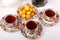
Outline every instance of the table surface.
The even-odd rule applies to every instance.
[[[41,38],[35,40],[60,40],[60,20],[57,24],[52,27],[43,26],[43,36],[42,34]],[[12,33],[7,32],[3,31],[0,27],[0,40],[30,40],[28,39],[27,39],[22,35],[20,31]],[[60,16],[60,0],[48,0],[48,3],[43,7],[41,7],[37,8],[39,12],[43,10],[44,9],[49,9],[47,8],[55,9],[58,13]],[[11,7],[0,7],[0,19],[4,16],[8,14],[17,14],[17,12],[16,12],[18,8],[18,7],[21,3],[19,3],[18,6]],[[25,1],[27,0],[24,0],[24,2],[31,3],[31,1],[29,0]]]

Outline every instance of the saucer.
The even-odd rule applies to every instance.
[[[0,22],[0,26],[4,31],[11,32],[15,32],[19,30],[18,24],[19,26],[21,22],[19,22],[20,20],[18,17],[19,16],[14,15],[16,18],[16,22],[12,23],[6,23],[5,19],[5,15],[1,20]],[[19,21],[18,21],[18,20],[19,20]]]
[[[37,29],[39,30],[34,30],[31,34],[28,34],[32,31],[30,31],[26,28],[25,23],[22,23],[21,27],[20,28],[22,34],[25,38],[30,39],[36,39],[40,37],[41,37],[42,33],[42,27],[37,21],[38,25]],[[34,32],[35,31],[35,34]],[[33,33],[34,33],[34,34],[33,35]]]
[[[47,26],[53,26],[57,23],[59,22],[59,15],[56,11],[55,14],[56,14],[54,18],[53,19],[52,21],[51,17],[49,20],[48,18],[44,16],[43,12],[40,12],[39,16],[38,14],[39,20],[40,22]]]

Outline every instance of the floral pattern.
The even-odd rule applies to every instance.
[[[59,16],[56,12],[56,15],[52,18],[53,17],[49,18],[43,14],[43,13],[42,11],[39,15],[39,19],[44,25],[48,26],[52,26],[56,24],[59,20]],[[41,15],[43,16],[40,16]]]
[[[20,29],[23,36],[29,39],[35,39],[41,36],[42,31],[42,27],[39,23],[38,25],[39,25],[37,30],[32,31],[27,29],[25,25],[25,24],[24,22],[21,26],[21,29]]]
[[[2,20],[0,21],[0,26],[4,31],[7,31],[7,32],[14,32],[19,30],[19,26],[18,25],[20,25],[21,22],[19,22],[17,20],[21,20],[17,18],[16,22],[10,24],[5,21],[5,17],[2,18]],[[19,24],[17,25],[17,24]]]

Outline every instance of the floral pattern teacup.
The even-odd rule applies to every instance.
[[[19,29],[18,25],[18,21],[19,19],[17,15],[13,15],[9,14],[11,15],[7,15],[3,17],[0,21],[0,26],[4,31],[13,32],[20,30]]]
[[[40,23],[37,21],[33,20],[30,20],[23,22],[21,26],[20,25],[21,32],[23,36],[29,39],[35,39],[41,36],[42,31],[42,27]]]
[[[51,9],[46,9],[48,10],[45,10],[41,12],[40,12],[39,16],[39,20],[42,21],[43,24],[48,26],[52,26],[56,24],[59,20],[59,16],[57,12]]]

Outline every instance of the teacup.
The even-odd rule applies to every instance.
[[[5,31],[12,32],[18,31],[19,30],[18,23],[18,19],[19,21],[18,15],[12,15],[10,14],[5,16],[1,19],[0,24],[1,28]]]
[[[51,26],[55,25],[59,20],[59,16],[57,12],[55,10],[51,9],[46,9],[48,10],[45,10],[41,12],[40,12],[39,16],[39,20],[41,20],[44,25]]]
[[[30,21],[23,22],[21,26],[20,27],[21,32],[23,35],[25,37],[29,39],[35,39],[41,36],[42,31],[42,27],[40,23],[38,21],[32,20],[28,20]]]

